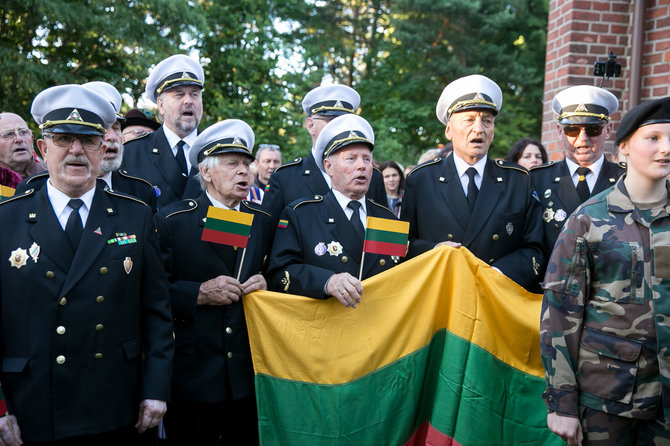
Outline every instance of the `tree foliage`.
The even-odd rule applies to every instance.
[[[516,138],[540,135],[548,0],[229,0],[225,2],[214,0],[5,0],[0,8],[0,64],[5,80],[0,87],[0,108],[28,118],[31,101],[40,90],[56,84],[104,80],[136,99],[142,94],[150,66],[174,53],[189,53],[201,59],[206,75],[203,128],[223,118],[240,118],[252,124],[258,142],[280,143],[286,158],[306,154],[312,141],[302,126],[304,118],[300,103],[306,92],[323,82],[339,82],[355,87],[362,96],[361,114],[370,121],[376,133],[375,159],[414,163],[423,150],[445,142],[444,129],[435,116],[435,104],[444,86],[462,75],[481,73],[495,80],[504,91],[503,109],[498,118],[492,156],[503,156]]]

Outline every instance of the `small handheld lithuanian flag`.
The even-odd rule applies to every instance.
[[[0,201],[9,198],[13,196],[16,190],[12,188],[7,186],[1,185],[0,186]]]
[[[254,215],[242,212],[209,206],[207,216],[202,235],[202,240],[210,242],[246,248]]]
[[[409,228],[409,222],[396,220],[372,217],[368,217],[364,243],[363,252],[404,257],[406,253]]]

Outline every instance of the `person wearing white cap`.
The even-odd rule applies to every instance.
[[[127,142],[122,168],[130,175],[142,178],[150,182],[155,188],[158,208],[185,198],[196,198],[201,192],[196,178],[197,169],[192,169],[189,160],[189,152],[197,136],[197,129],[203,113],[202,94],[205,79],[202,67],[195,59],[185,55],[177,54],[165,59],[154,67],[147,80],[145,92],[146,98],[157,104],[158,112],[163,121],[162,126],[156,131]]]
[[[123,159],[123,146],[121,128],[121,122],[126,119],[120,114],[122,100],[121,95],[111,84],[100,81],[94,81],[82,85],[108,99],[114,108],[116,119],[110,128],[105,132],[102,145],[103,151],[103,156],[100,166],[100,176],[105,182],[109,188],[137,197],[149,205],[155,213],[156,210],[156,195],[151,183],[143,179],[131,176],[123,169],[119,169]],[[29,188],[38,189],[45,184],[49,176],[48,172],[43,172],[25,179],[17,188],[17,192],[22,193]]]
[[[374,147],[374,133],[368,122],[358,115],[346,114],[333,119],[324,127],[315,143],[315,156],[317,165],[322,166],[331,179],[332,189],[323,196],[315,195],[297,200],[286,207],[281,216],[274,239],[267,272],[270,289],[322,299],[334,297],[347,307],[355,307],[360,302],[363,289],[358,277],[361,270],[363,280],[396,265],[391,256],[366,253],[362,270],[361,263],[365,228],[368,216],[390,219],[396,219],[395,215],[386,207],[368,198],[367,194],[372,174],[372,151]]]
[[[245,201],[251,180],[249,167],[253,159],[254,133],[250,126],[241,120],[229,119],[210,126],[197,137],[191,148],[191,163],[198,171],[204,193],[195,199],[187,199],[163,207],[155,216],[165,267],[168,272],[175,329],[176,351],[172,401],[169,405],[165,423],[168,445],[217,445],[221,436],[225,445],[244,439],[244,444],[258,444],[258,430],[254,391],[254,376],[241,297],[253,291],[267,288],[262,274],[264,258],[271,242],[270,217],[257,203]],[[245,250],[202,240],[203,226],[210,206],[252,214],[253,218],[248,244]]]
[[[478,257],[528,289],[536,290],[545,258],[542,242],[542,232],[538,202],[533,196],[528,172],[515,164],[488,158],[488,151],[494,136],[495,118],[502,106],[502,93],[497,84],[485,76],[471,75],[456,80],[445,87],[437,104],[436,113],[439,120],[446,126],[445,135],[453,144],[453,154],[417,166],[407,177],[401,219],[410,222],[409,256],[413,257],[440,245],[464,246]]]
[[[9,261],[0,270],[0,304],[2,311],[0,338],[3,366],[3,385],[11,416],[0,418],[0,436],[6,444],[19,444],[8,439],[7,432],[12,432],[29,444],[137,444],[139,433],[156,426],[165,412],[169,397],[173,350],[172,327],[167,285],[150,208],[138,199],[107,189],[98,178],[103,136],[116,119],[113,106],[107,99],[81,85],[61,85],[44,90],[35,97],[31,112],[43,133],[38,145],[45,158],[50,174],[46,186],[3,201],[0,207],[0,225],[13,229],[0,236],[0,252],[7,253]]]
[[[286,163],[275,170],[265,191],[262,202],[264,209],[272,215],[275,222],[279,219],[281,213],[288,204],[299,198],[316,194],[325,195],[331,187],[331,180],[323,168],[315,162],[315,158],[318,154],[315,143],[319,135],[326,124],[338,116],[346,114],[355,114],[360,104],[360,96],[354,89],[345,85],[336,84],[318,86],[306,94],[302,102],[303,109],[307,116],[304,124],[312,139],[312,149],[306,157],[296,159]],[[382,174],[377,169],[373,169],[372,178],[368,194],[370,198],[380,203],[386,203],[386,197]]]
[[[564,161],[552,162],[531,169],[531,177],[541,202],[545,248],[550,254],[567,218],[580,204],[590,197],[614,185],[619,177],[625,172],[625,163],[614,163],[607,160],[603,153],[605,144],[612,134],[613,128],[610,117],[618,110],[619,104],[617,98],[607,90],[594,86],[583,85],[566,88],[556,95],[552,102],[552,108],[557,118],[556,128],[565,154]]]

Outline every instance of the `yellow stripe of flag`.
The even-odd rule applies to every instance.
[[[286,379],[327,384],[345,383],[361,377],[416,351],[429,343],[437,331],[443,329],[489,352],[502,362],[535,377],[544,377],[539,350],[539,324],[542,296],[530,293],[477,258],[467,250],[442,246],[363,281],[365,292],[361,302],[355,310],[345,307],[335,299],[320,300],[281,293],[258,291],[245,296],[244,309],[248,327],[255,372]],[[297,328],[307,324],[310,330]]]
[[[0,186],[0,199],[12,197],[15,193],[15,189],[12,188],[7,186],[1,185]]]
[[[214,207],[215,206],[210,206],[207,214],[207,218],[211,218],[221,220],[237,223],[249,226],[252,224],[253,219],[254,215],[253,214]]]
[[[371,229],[407,234],[409,231],[409,222],[397,220],[381,218],[371,217],[367,217],[367,228]]]

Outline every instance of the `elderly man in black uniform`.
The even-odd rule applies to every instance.
[[[588,198],[614,185],[619,177],[625,172],[625,164],[608,162],[603,153],[605,144],[613,132],[610,116],[616,112],[619,104],[617,98],[611,93],[601,88],[583,85],[568,88],[558,93],[553,100],[552,108],[557,117],[557,129],[565,154],[565,159],[559,162],[551,162],[531,169],[531,177],[541,203],[544,232],[544,242],[547,253],[551,252],[567,218],[576,208]]]
[[[127,143],[122,167],[130,175],[142,178],[150,182],[156,190],[158,208],[185,198],[195,198],[202,192],[196,179],[197,169],[191,169],[189,161],[189,151],[197,136],[197,130],[203,111],[201,91],[204,85],[204,72],[199,63],[186,55],[174,55],[159,63],[152,71],[147,81],[145,95],[149,100],[157,104],[158,112],[164,122],[160,129]]]
[[[325,126],[315,143],[317,165],[321,166],[331,179],[332,189],[324,196],[316,195],[297,200],[286,207],[278,224],[268,268],[271,289],[323,299],[333,296],[346,306],[355,307],[360,301],[363,289],[358,277],[360,269],[367,216],[396,220],[395,215],[387,208],[366,197],[372,174],[372,151],[374,147],[374,132],[366,120],[354,114],[348,114],[336,118]],[[390,256],[366,253],[362,270],[362,279],[366,278],[392,267],[396,263]]]
[[[105,132],[102,145],[103,151],[103,158],[100,164],[100,178],[104,180],[109,188],[137,197],[149,205],[154,213],[156,210],[156,193],[150,182],[140,178],[131,176],[124,170],[120,169],[123,159],[123,147],[121,129],[121,124],[125,119],[120,113],[122,98],[118,91],[111,84],[100,81],[94,81],[82,85],[108,99],[114,108],[116,116],[114,124]],[[17,188],[17,194],[23,193],[28,189],[39,189],[45,184],[49,176],[49,172],[43,172],[25,179]]]
[[[442,244],[467,247],[472,253],[521,285],[529,289],[537,288],[545,258],[543,247],[539,204],[533,196],[528,172],[515,164],[488,159],[488,151],[494,136],[495,118],[502,106],[502,91],[492,80],[480,75],[471,75],[454,81],[445,88],[437,104],[436,113],[439,120],[446,125],[445,136],[453,142],[453,152],[450,156],[425,163],[414,169],[407,177],[401,219],[410,222],[410,238],[409,255],[413,257]]]
[[[331,179],[316,162],[316,157],[320,155],[315,145],[317,139],[325,125],[336,117],[345,114],[354,114],[360,103],[360,95],[353,89],[344,85],[335,84],[317,87],[306,94],[302,102],[303,109],[307,115],[305,122],[305,127],[312,137],[312,148],[308,156],[304,158],[298,158],[277,168],[270,178],[269,187],[264,194],[262,203],[265,210],[269,212],[276,223],[285,207],[292,202],[299,198],[316,194],[325,195],[331,187]],[[378,170],[373,168],[372,177],[369,187],[368,197],[379,203],[386,203],[386,196],[382,175]]]
[[[138,433],[157,425],[165,412],[169,397],[173,354],[172,325],[167,285],[150,208],[138,199],[109,190],[96,181],[102,156],[102,136],[115,120],[114,109],[107,99],[80,85],[64,85],[43,90],[34,100],[31,112],[42,130],[42,138],[37,143],[46,160],[50,175],[45,187],[4,201],[0,206],[0,224],[7,229],[0,238],[0,250],[7,260],[0,267],[0,350],[2,354],[2,383],[11,416],[0,418],[0,436],[5,444],[18,444],[18,435],[28,444],[99,445],[138,444]]]
[[[256,204],[245,200],[250,184],[250,164],[253,160],[254,132],[244,121],[231,119],[214,124],[197,137],[191,149],[191,164],[200,170],[199,178],[205,192],[196,199],[187,199],[161,208],[156,217],[165,266],[168,271],[176,337],[175,369],[173,383],[173,401],[169,406],[165,424],[169,445],[217,445],[221,436],[226,444],[237,441],[249,445],[258,443],[257,417],[254,395],[254,377],[241,297],[255,290],[267,288],[262,274],[264,258],[270,243],[270,216]],[[249,241],[244,256],[242,249],[200,240],[209,206],[254,214]]]

